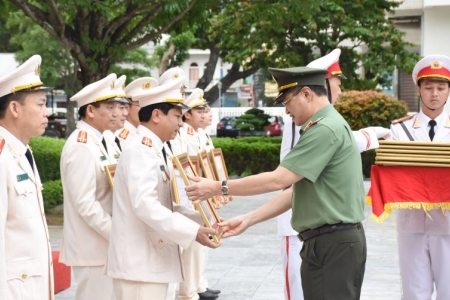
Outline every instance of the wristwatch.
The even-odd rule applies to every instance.
[[[225,180],[221,182],[223,183],[222,184],[221,191],[223,195],[228,195],[229,193],[229,189],[227,185],[227,181]]]

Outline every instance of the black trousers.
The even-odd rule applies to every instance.
[[[361,288],[365,271],[365,267],[367,252],[365,233],[362,225],[350,229],[324,234],[304,242],[300,255],[302,259],[301,272],[302,286],[305,300],[355,300],[360,299]]]

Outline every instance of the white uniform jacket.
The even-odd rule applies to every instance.
[[[198,132],[200,144],[200,148],[207,151],[209,153],[214,147],[212,140],[205,130],[199,127]]]
[[[25,155],[27,148],[20,141],[4,128],[0,126],[0,300],[20,300],[24,299],[43,300],[53,299],[53,271],[50,241],[44,211],[43,200],[41,191],[42,186],[36,165],[34,164],[34,173]]]
[[[427,211],[431,218],[427,217],[423,210],[415,209],[409,210],[397,210],[397,230],[400,232],[411,233],[450,234],[450,215],[448,211],[444,213],[440,210],[433,210]],[[430,142],[429,133],[429,128],[428,123],[430,119],[422,111],[407,120],[402,121],[411,135],[414,141]],[[450,117],[444,112],[436,118],[435,134],[433,142],[450,142]],[[404,141],[410,141],[406,133],[400,123],[391,125],[391,134],[393,140]]]
[[[185,141],[187,148],[187,154],[193,156],[197,156],[200,151],[206,150],[200,142],[200,140],[199,133],[193,129],[194,128],[189,125],[190,124],[184,123],[182,127],[180,129],[181,138]]]
[[[123,149],[125,145],[136,133],[137,128],[127,120],[126,120],[123,128],[120,129],[115,132],[115,135],[119,138],[123,151]]]
[[[84,121],[79,121],[76,129],[67,140],[62,151],[60,166],[64,197],[64,224],[60,260],[64,264],[71,266],[100,266],[105,264],[111,227],[112,197],[112,191],[105,176],[104,166],[113,163],[101,142],[103,135]]]
[[[122,153],[115,175],[114,201],[112,227],[112,233],[109,247],[107,267],[107,275],[114,278],[138,281],[160,283],[179,282],[183,280],[183,272],[179,247],[187,248],[195,239],[202,220],[198,212],[174,204],[171,185],[172,167],[168,156],[166,165],[162,153],[163,143],[154,133],[144,126],[140,125],[137,132]]]
[[[121,153],[122,153],[122,141],[121,143],[119,138],[120,149],[119,147],[115,139],[116,139],[116,135],[111,131],[109,130],[105,130],[107,131],[103,132],[103,136],[107,145],[107,151],[110,158],[111,162],[117,164],[118,161]]]

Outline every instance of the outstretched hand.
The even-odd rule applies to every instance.
[[[390,135],[391,135],[390,129],[385,128],[383,127],[377,126],[373,126],[371,127],[367,127],[373,130],[378,139],[382,138],[386,139],[390,139]]]
[[[238,235],[242,233],[249,227],[250,227],[250,223],[248,222],[248,218],[243,215],[242,215],[230,219],[224,222],[222,222],[218,223],[219,226],[223,228],[223,233],[222,237],[225,238]]]
[[[216,195],[220,195],[221,193],[220,189],[222,184],[218,181],[214,181],[209,179],[198,177],[188,175],[188,179],[194,183],[184,188],[188,197],[194,204],[198,203],[203,200],[209,199]]]
[[[220,244],[216,244],[210,237],[212,235],[218,235],[218,233],[215,229],[201,226],[198,231],[196,239],[196,241],[202,245],[206,246],[210,248],[216,248],[220,246],[221,242],[218,243]]]

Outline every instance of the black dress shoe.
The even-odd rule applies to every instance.
[[[208,293],[209,292],[210,292],[217,295],[221,293],[221,291],[219,290],[213,290],[208,288],[206,289]]]
[[[199,297],[200,300],[209,300],[218,298],[218,295],[210,292],[211,291],[206,291],[202,293],[198,293]]]

